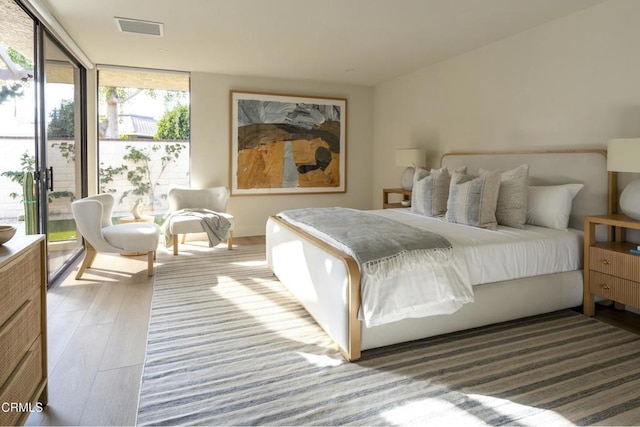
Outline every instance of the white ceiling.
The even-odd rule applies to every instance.
[[[368,85],[374,85],[553,20],[575,13],[599,3],[604,0],[181,0],[41,0],[93,63],[239,75],[291,78]],[[121,17],[160,22],[164,23],[164,37],[159,37],[119,32],[113,17]]]

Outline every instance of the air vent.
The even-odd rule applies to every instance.
[[[122,32],[127,32],[134,33],[157,36],[163,36],[163,25],[162,23],[132,19],[115,17],[115,20],[119,30]]]

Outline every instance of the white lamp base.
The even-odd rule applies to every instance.
[[[627,185],[620,196],[619,203],[620,210],[626,215],[631,218],[638,220],[640,220],[640,179],[636,179]]]
[[[412,190],[413,184],[413,180],[415,172],[415,168],[413,167],[407,167],[404,171],[402,177],[402,188],[407,191]]]

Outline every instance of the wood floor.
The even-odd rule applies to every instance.
[[[99,253],[91,269],[86,270],[81,281],[73,279],[81,261],[79,259],[66,275],[49,289],[47,302],[49,367],[49,403],[42,413],[31,413],[26,425],[63,425],[67,426],[84,425],[134,425],[142,370],[144,361],[153,285],[153,277],[147,277],[147,256],[130,257]],[[234,238],[234,246],[246,244],[264,244],[264,236]],[[206,242],[187,242],[187,245],[198,245],[206,247]],[[160,250],[171,257],[172,249],[167,251],[162,246]],[[161,256],[155,264],[161,264]],[[226,247],[226,241],[220,245]]]
[[[77,281],[73,278],[78,266],[71,269],[68,275],[48,291],[49,404],[42,413],[32,413],[26,425],[133,425],[135,421],[140,381],[144,360],[153,282],[146,274],[146,257],[125,257],[117,255],[99,254],[92,269],[87,270],[82,280]],[[640,334],[640,315],[598,305],[596,312],[597,318]],[[234,245],[264,243],[264,237],[234,238]]]
[[[108,254],[99,254],[94,263],[94,267],[86,271],[82,280],[74,280],[77,266],[59,283],[49,289],[48,296],[49,392],[49,403],[43,413],[32,413],[27,422],[28,425],[133,425],[135,421],[139,385],[144,359],[152,290],[153,278],[147,278],[147,256],[130,257]]]
[[[620,328],[625,329],[640,335],[640,315],[629,311],[615,309],[612,303],[608,302],[609,303],[596,304],[596,312],[595,317],[600,320]]]

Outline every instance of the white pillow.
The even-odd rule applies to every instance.
[[[563,230],[567,230],[573,201],[578,192],[583,188],[584,184],[563,184],[565,185],[543,186],[528,186],[528,195],[526,221],[527,224],[536,225],[548,228]]]

